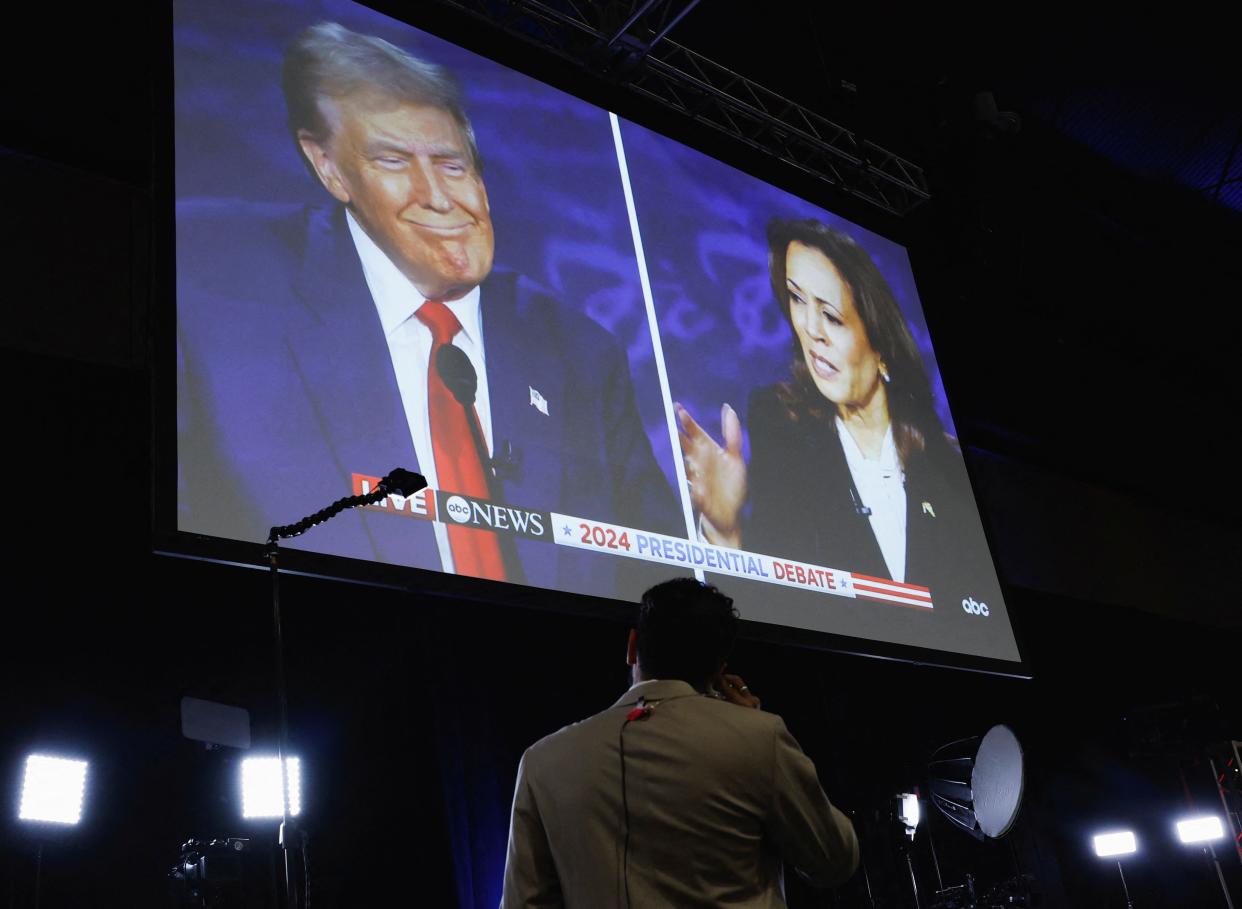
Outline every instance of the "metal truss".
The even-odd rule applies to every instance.
[[[1212,185],[1206,188],[1212,191],[1212,201],[1219,201],[1222,189],[1234,183],[1242,182],[1242,175],[1230,179],[1230,172],[1242,146],[1242,118],[1239,118],[1238,124],[1234,140],[1226,157],[1222,167],[1219,179]]]
[[[549,49],[571,62],[768,155],[891,214],[903,217],[931,196],[924,169],[820,115],[667,38],[668,33],[700,0],[439,0],[444,4],[481,18],[515,36]]]

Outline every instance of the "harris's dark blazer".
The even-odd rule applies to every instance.
[[[387,344],[342,209],[259,205],[231,202],[181,202],[177,214],[178,380],[178,529],[217,537],[263,540],[270,526],[295,520],[350,492],[352,472],[381,476],[395,466],[419,469]],[[508,444],[518,456],[502,481],[501,496],[508,503],[667,533],[682,527],[678,507],[642,426],[625,353],[607,331],[514,273],[494,270],[480,289],[494,448]],[[440,570],[431,523],[356,510],[315,529],[298,543],[304,548],[350,557]],[[634,599],[648,579],[618,570],[627,560],[520,538],[515,548],[528,584]],[[530,403],[533,388],[547,401],[547,414]]]
[[[768,386],[751,393],[747,420],[751,454],[748,471],[750,515],[743,527],[744,549],[881,578],[890,577],[868,517],[857,508],[858,497],[833,418],[793,417],[779,395],[779,386]],[[931,454],[913,459],[906,467],[907,530],[905,582],[929,587],[937,607],[952,606],[966,596],[990,596],[995,585],[989,552],[980,527],[964,466],[952,447],[946,444]]]

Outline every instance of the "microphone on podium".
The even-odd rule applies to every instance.
[[[507,441],[497,446],[503,457],[495,460],[491,457],[474,409],[478,385],[478,375],[467,354],[456,346],[447,343],[440,346],[435,357],[435,367],[442,381],[465,410],[467,419],[488,490],[488,498],[495,502],[503,501],[497,467],[506,468],[520,463],[512,445]],[[523,567],[517,556],[513,539],[504,534],[497,534],[507,579],[515,583],[525,583]]]
[[[468,421],[480,460],[485,467],[486,480],[493,499],[499,498],[495,481],[502,476],[511,477],[521,466],[521,452],[507,440],[499,442],[496,447],[497,457],[493,458],[489,453],[473,410],[476,401],[478,385],[477,373],[467,353],[452,344],[444,344],[437,350],[435,367],[439,376],[458,402],[466,409]]]
[[[477,390],[478,380],[476,371],[467,354],[455,345],[445,343],[440,346],[436,356],[436,370],[450,391],[462,406],[468,408],[474,406]]]

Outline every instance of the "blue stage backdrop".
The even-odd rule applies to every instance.
[[[789,378],[792,336],[773,296],[768,277],[766,227],[773,218],[817,219],[851,236],[870,255],[889,284],[918,344],[936,399],[937,412],[948,433],[956,434],[905,249],[830,212],[643,127],[624,121],[622,131],[672,394],[715,438],[720,439],[720,408],[727,401],[745,421],[748,396],[753,388]]]

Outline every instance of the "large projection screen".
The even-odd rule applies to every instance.
[[[342,515],[296,541],[298,550],[346,560],[484,578],[577,595],[632,601],[655,580],[692,573],[732,593],[743,618],[805,637],[811,631],[870,650],[887,647],[1016,665],[1021,660],[976,507],[905,247],[631,121],[372,10],[343,0],[180,0],[174,7],[176,271],[176,524],[181,535],[253,542],[340,497],[367,491],[394,466],[425,473],[429,490]]]

